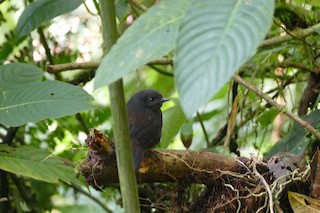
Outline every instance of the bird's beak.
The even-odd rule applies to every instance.
[[[161,99],[162,103],[170,100],[170,99],[162,97],[164,98]]]

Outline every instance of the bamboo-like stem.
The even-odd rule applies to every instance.
[[[137,186],[135,173],[133,165],[133,160],[130,140],[125,102],[124,98],[123,83],[121,79],[109,85],[110,101],[111,112],[113,120],[114,137],[116,142],[115,145],[117,164],[122,199],[125,212],[139,213],[140,211]],[[103,32],[104,54],[106,54],[116,42],[118,35],[115,16],[115,9],[114,0],[100,0],[100,12]]]

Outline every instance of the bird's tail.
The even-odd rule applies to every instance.
[[[133,148],[133,153],[134,167],[135,171],[136,169],[137,171],[140,166],[140,164],[144,156],[144,149],[143,151],[139,145],[134,145]]]

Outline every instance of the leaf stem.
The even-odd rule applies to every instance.
[[[209,147],[210,143],[208,135],[202,119],[200,114],[199,113],[198,111],[196,114],[201,126],[202,130],[204,134],[205,139],[207,147]]]

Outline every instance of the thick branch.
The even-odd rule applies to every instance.
[[[319,95],[320,84],[319,86],[320,78],[320,74],[316,72],[311,72],[313,73],[310,73],[308,78],[307,85],[305,89],[301,98],[298,110],[298,114],[299,116],[308,114],[307,113],[309,108],[312,108],[316,102],[317,99]]]
[[[297,162],[289,156],[274,156],[271,162],[265,163],[261,163],[242,157],[238,160],[225,156],[209,152],[201,151],[200,152],[185,150],[148,150],[146,154],[141,166],[136,174],[138,181],[142,183],[151,182],[176,182],[177,189],[170,189],[174,195],[178,189],[178,195],[170,210],[173,212],[184,207],[192,212],[217,212],[236,212],[236,208],[242,212],[259,212],[263,210],[267,211],[267,202],[269,202],[269,212],[273,208],[279,208],[279,203],[274,201],[282,200],[287,197],[286,193],[289,188],[279,187],[279,182],[284,180],[289,184],[301,182],[300,184],[307,182],[306,178],[310,170],[299,169],[296,164],[292,167],[283,169],[283,165],[287,165],[286,162]],[[86,183],[100,190],[104,187],[114,183],[118,183],[117,165],[115,161],[115,154],[113,141],[97,130],[92,130],[86,141],[88,148],[88,155],[86,161],[81,164],[79,168],[80,173],[85,177]],[[204,185],[204,189],[199,191],[199,196],[189,204],[185,205],[179,194],[185,197],[188,189],[194,183],[200,183]],[[168,190],[164,190],[165,195],[162,195],[162,188],[159,192],[155,184],[144,184],[152,187],[150,193],[156,194],[159,199],[159,203],[164,202],[168,202],[163,198],[168,194]],[[151,196],[145,195],[142,187],[140,199]],[[150,197],[151,205],[155,204]],[[276,172],[280,170],[284,172],[280,174]],[[314,192],[317,193],[319,189],[315,188]],[[315,180],[313,184],[318,184]],[[177,204],[178,208],[173,207]],[[314,169],[317,165],[314,163]],[[158,187],[163,184],[157,184]],[[290,172],[292,168],[294,171]]]
[[[206,183],[210,183],[220,176],[223,171],[238,173],[242,173],[246,172],[246,168],[242,166],[241,162],[229,157],[205,151],[173,150],[150,150],[145,152],[145,156],[137,173],[137,179],[140,183],[147,182],[167,182],[181,180],[187,180],[191,182]],[[80,173],[84,176],[87,183],[98,189],[109,184],[118,182],[117,169],[115,159],[114,146],[113,141],[108,138],[100,132],[94,129],[94,133],[89,136],[86,141],[89,147],[88,156],[85,162],[80,165]]]

